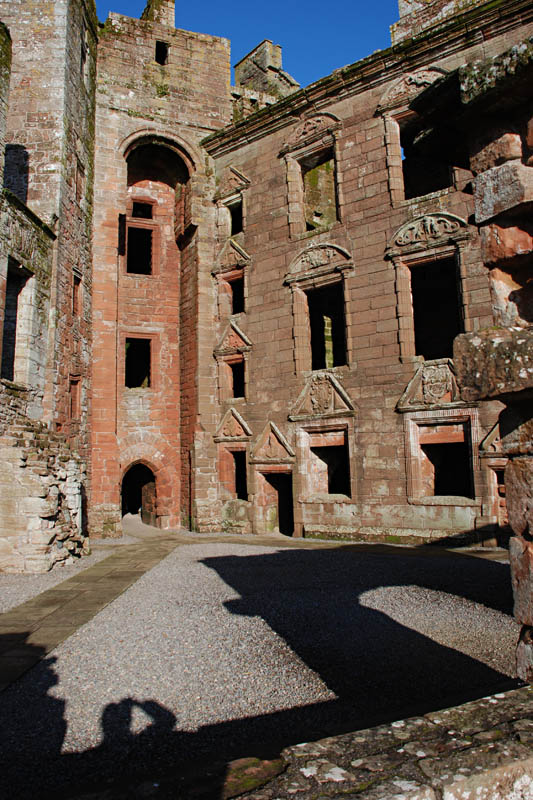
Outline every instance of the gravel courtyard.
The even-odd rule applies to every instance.
[[[0,695],[2,769],[0,776],[0,797],[58,797],[67,786],[124,775],[152,773],[208,759],[270,754],[288,744],[354,729],[445,706],[510,686],[517,629],[512,617],[508,565],[463,555],[405,551],[405,557],[364,551],[353,546],[330,549],[255,546],[193,539],[173,552],[55,650],[49,657]]]

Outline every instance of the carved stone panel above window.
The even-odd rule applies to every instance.
[[[448,408],[452,406],[462,406],[466,405],[461,399],[452,361],[446,358],[421,363],[414,376],[408,384],[396,407],[396,411],[403,412],[433,408]]]
[[[354,416],[356,412],[355,407],[349,396],[339,381],[329,373],[316,373],[308,380],[304,389],[300,395],[289,417],[290,421],[296,421],[312,419],[318,417],[335,417]]]

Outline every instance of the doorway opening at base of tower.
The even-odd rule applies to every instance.
[[[145,464],[139,463],[130,467],[125,474],[122,483],[122,515],[131,514],[140,514],[142,522],[149,525],[157,526],[156,501],[156,485],[154,473]]]

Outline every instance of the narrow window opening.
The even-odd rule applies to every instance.
[[[341,445],[318,446],[310,448],[312,453],[316,456],[326,465],[327,471],[327,487],[328,494],[341,494],[351,497],[350,482],[350,469],[347,442]]]
[[[329,368],[347,364],[343,287],[341,282],[327,286],[306,291],[309,313],[312,365],[313,370]]]
[[[231,236],[235,236],[243,231],[243,211],[242,200],[229,206],[229,208],[231,219]]]
[[[71,378],[69,382],[69,418],[74,421],[80,418],[80,378]]]
[[[134,200],[132,208],[132,217],[136,218],[149,219],[153,219],[153,204],[135,201]]]
[[[85,170],[83,165],[77,157],[76,162],[75,191],[76,195],[76,202],[79,204],[82,200],[84,196],[85,192]]]
[[[81,279],[78,275],[74,274],[73,276],[72,295],[72,312],[73,316],[79,316],[81,311]]]
[[[127,338],[125,346],[125,386],[129,388],[148,388],[151,384],[151,339]]]
[[[156,41],[155,59],[158,64],[163,65],[167,65],[168,61],[169,47],[168,43],[161,41]]]
[[[458,496],[470,498],[474,498],[473,481],[469,448],[466,442],[453,442],[449,443],[422,444],[421,448],[428,461],[428,465],[432,473],[432,495],[437,496]]]
[[[10,258],[8,266],[3,330],[1,376],[2,378],[13,381],[15,373],[15,364],[17,345],[17,341],[20,337],[20,311],[19,306],[21,294],[30,276],[19,264]]]
[[[136,274],[148,275],[152,273],[152,257],[153,231],[148,228],[138,228],[130,226],[128,229],[127,254],[127,273]]]
[[[231,291],[232,314],[237,314],[245,311],[244,286],[244,277],[240,277],[233,280],[229,283]]]
[[[246,467],[246,451],[242,450],[243,451],[232,451],[232,454],[234,462],[234,479],[236,498],[242,500],[248,500],[247,478]]]
[[[232,396],[236,398],[245,396],[245,367],[244,360],[229,364],[230,365],[232,376]]]
[[[416,355],[422,356],[427,360],[449,357],[453,357],[453,339],[464,330],[461,313],[456,261],[453,257],[411,267],[411,285]]]
[[[337,196],[334,154],[331,149],[321,153],[305,159],[300,164],[302,174],[304,197],[306,230],[310,231],[326,227],[334,223],[338,218]]]

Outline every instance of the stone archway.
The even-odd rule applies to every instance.
[[[123,477],[121,489],[122,515],[129,514],[140,514],[142,521],[147,525],[157,526],[156,500],[156,481],[155,476],[151,469],[142,463],[136,463],[129,467]]]

